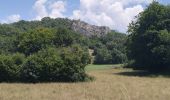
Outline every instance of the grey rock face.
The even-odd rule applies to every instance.
[[[90,36],[88,37],[92,36],[96,36],[99,37],[105,35],[110,32],[111,32],[110,28],[108,27],[103,26],[99,26],[91,25],[82,21],[78,20],[73,20],[72,22],[71,29],[75,31],[76,32],[80,33],[86,36]]]

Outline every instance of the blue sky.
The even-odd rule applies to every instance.
[[[87,22],[91,24],[102,26],[108,26],[113,29],[115,29],[119,31],[124,32],[127,30],[127,26],[130,21],[140,12],[144,10],[145,7],[142,5],[148,5],[148,0],[1,0],[0,7],[0,22],[3,23],[8,23],[17,21],[22,19],[27,20],[39,20],[44,17],[47,16],[54,18],[61,17],[67,17],[73,19],[80,19]],[[170,4],[170,0],[160,0],[158,1],[164,4]]]
[[[32,6],[34,5],[35,1],[36,0],[2,0],[0,4],[0,19],[2,19],[13,14],[18,14],[23,15],[21,16],[25,19],[29,19],[30,16],[31,18],[32,10]]]
[[[2,20],[11,15],[16,14],[20,14],[22,17],[22,19],[28,20],[32,18],[36,15],[33,9],[33,6],[36,1],[37,0],[2,0],[0,3],[0,20]],[[73,10],[78,8],[80,3],[79,0],[67,0],[67,5],[70,5],[66,7],[68,8],[68,11],[66,13],[66,15],[69,15],[67,16],[71,15]],[[60,0],[56,0],[54,1],[58,1]]]

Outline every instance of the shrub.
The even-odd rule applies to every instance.
[[[110,51],[104,48],[100,49],[98,49],[96,50],[96,54],[94,63],[97,64],[121,64],[126,62],[127,60],[127,58],[125,54],[120,51],[116,49],[114,49]]]
[[[76,47],[60,48],[61,49],[52,48],[44,49],[40,51],[36,54],[29,56],[25,63],[24,62],[23,67],[21,71],[21,76],[23,81],[30,82],[50,81],[63,81],[70,82],[79,81],[83,81],[85,80],[87,76],[84,69],[87,64],[88,64],[89,59],[86,54],[86,53],[82,52],[84,51],[80,48],[75,46]]]
[[[54,37],[54,41],[53,41],[56,46],[69,46],[73,44],[74,39],[73,35],[74,37],[74,33],[71,33],[73,32],[69,30],[64,28],[59,28],[56,33]]]
[[[24,55],[17,53],[16,54],[10,55],[0,55],[0,80],[1,82],[4,81],[8,82],[13,81],[17,81],[19,80],[20,70],[22,66],[22,62],[23,63],[25,59]]]
[[[19,35],[18,39],[17,43],[18,41],[17,47],[19,52],[23,53],[28,56],[34,53],[36,53],[40,50],[45,48],[52,44],[52,42],[54,34],[53,35],[52,30],[44,28],[40,28],[36,29],[32,31],[25,33]]]
[[[94,63],[97,64],[111,64],[112,62],[112,58],[111,54],[107,49],[103,48],[101,49],[97,49],[97,54],[96,54]]]
[[[112,57],[112,64],[121,64],[127,62],[127,56],[125,54],[120,51],[116,49],[113,49],[111,53]]]
[[[83,52],[88,50],[84,50],[84,51],[78,46],[76,45],[68,48],[64,48],[64,49],[61,56],[64,62],[64,67],[62,71],[61,69],[61,75],[62,77],[61,78],[66,80],[63,81],[84,81],[87,77],[87,75],[85,73],[85,66],[90,63],[90,57],[88,52]]]
[[[36,54],[29,56],[26,61],[23,65],[23,67],[21,71],[21,77],[23,81],[31,82],[46,81],[53,81],[57,80],[57,77],[59,73],[60,68],[63,66],[63,61],[59,55],[59,54],[56,50],[55,48],[48,48],[50,49],[45,49],[40,51]]]

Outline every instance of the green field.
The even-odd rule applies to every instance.
[[[86,69],[88,74],[91,76],[95,77],[95,80],[90,82],[67,83],[56,83],[58,82],[50,83],[39,83],[35,84],[13,83],[0,83],[0,100],[169,100],[170,96],[170,79],[165,77],[149,77],[143,73],[133,71],[132,69],[114,68],[115,66],[117,67],[119,65],[89,65]]]
[[[93,71],[98,70],[111,69],[117,67],[121,67],[123,65],[121,64],[109,64],[95,65],[91,64],[87,66],[86,65],[86,69],[85,67],[86,71]]]

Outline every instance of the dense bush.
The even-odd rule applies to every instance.
[[[94,49],[94,54],[95,58],[94,63],[97,64],[119,64],[124,63],[128,60],[127,59],[125,51],[125,46],[124,46],[126,39],[126,35],[124,34],[119,33],[115,31],[112,32],[99,38],[94,38],[92,41],[92,45],[90,46],[94,47],[91,49]]]
[[[28,57],[24,64],[23,63],[23,67],[21,71],[21,77],[23,81],[33,82],[44,81],[55,81],[63,65],[63,63],[64,63],[59,54],[55,48],[51,48],[47,49],[44,49],[40,51],[36,54],[34,54]]]
[[[13,36],[0,36],[0,54],[6,54],[15,52],[17,47],[15,46],[15,42],[13,42],[17,39]]]
[[[8,82],[15,81],[19,81],[20,77],[19,78],[20,74],[20,71],[22,67],[23,61],[24,63],[25,58],[23,54],[15,53],[17,54],[7,55],[0,55],[0,82],[4,81]]]
[[[127,58],[125,54],[120,51],[116,49],[110,50],[110,51],[107,49],[105,48],[101,48],[103,49],[98,49],[96,50],[96,54],[94,62],[96,64],[121,64],[127,62]]]
[[[52,30],[44,28],[40,28],[36,29],[27,33],[20,34],[18,37],[17,43],[18,41],[17,48],[18,46],[18,51],[25,54],[25,55],[29,55],[37,52],[42,49],[47,47],[48,46],[52,44],[53,38],[54,34],[53,36]]]
[[[112,62],[112,57],[110,52],[106,49],[98,49],[97,52],[97,54],[96,54],[94,63],[97,64],[111,64]]]
[[[85,70],[85,66],[90,63],[90,57],[88,52],[84,52],[80,47],[75,45],[75,46],[68,48],[64,48],[63,52],[61,56],[64,62],[65,68],[60,72],[63,73],[62,76],[63,77],[68,80],[71,81],[81,81],[85,80],[87,76],[86,77]]]
[[[84,67],[89,63],[89,58],[87,54],[79,47],[75,46],[77,47],[59,48],[61,49],[52,48],[44,49],[40,51],[36,54],[30,56],[23,65],[23,67],[21,71],[21,76],[23,81],[33,82],[48,81],[65,81],[70,82],[79,81],[83,81],[87,78],[87,74],[86,76]]]
[[[125,54],[120,51],[116,49],[113,49],[111,53],[112,59],[112,64],[122,64],[127,62],[127,58],[126,54]]]
[[[67,29],[55,29],[41,28],[37,28],[34,30],[29,30],[29,31],[25,33],[21,33],[6,35],[1,35],[0,33],[0,39],[1,43],[0,44],[1,49],[0,50],[0,62],[1,60],[0,67],[0,81],[16,81],[31,82],[54,81],[67,81],[71,82],[76,81],[85,81],[87,77],[85,73],[85,67],[89,62],[90,64],[90,57],[88,51],[88,44],[80,48],[80,46],[74,44],[85,44],[86,39],[88,39],[83,36],[79,35],[78,34]],[[18,23],[23,23],[28,24],[28,22],[22,22],[24,21]],[[23,55],[16,53],[17,52],[23,53]],[[21,26],[23,30],[21,31],[24,31],[24,27]]]
[[[152,71],[156,71],[169,70],[170,68],[170,33],[169,24],[166,24],[170,22],[170,7],[162,5],[157,2],[154,1],[147,9],[138,16],[136,21],[131,23],[129,27],[129,32],[130,34],[128,38],[127,45],[127,51],[128,57],[131,61],[129,62],[132,62],[130,66],[131,66],[135,69],[140,69]]]
[[[61,28],[59,29],[58,29],[54,37],[54,45],[59,46],[69,46],[73,44],[74,38],[73,37],[74,35],[71,30],[70,32],[68,29]]]

